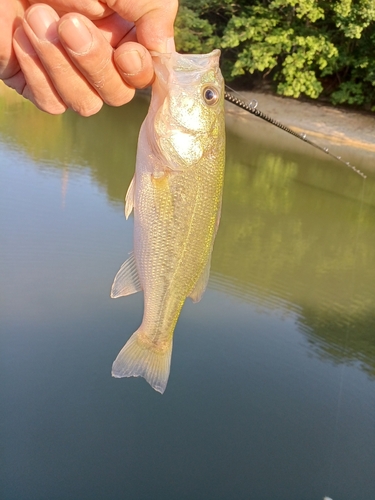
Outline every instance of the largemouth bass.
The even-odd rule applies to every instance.
[[[113,362],[112,373],[114,377],[142,376],[156,390],[163,394],[169,377],[174,330],[185,299],[190,296],[195,302],[200,300],[208,281],[212,249],[220,218],[225,156],[224,83],[219,67],[220,50],[215,50],[209,54],[197,55],[163,54],[153,53],[155,74],[149,111],[141,127],[138,144],[135,174],[127,192],[125,204],[126,218],[134,208],[134,251],[118,272],[112,285],[111,298],[123,296],[144,290],[144,313],[141,326],[130,338]]]

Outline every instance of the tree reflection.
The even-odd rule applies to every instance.
[[[293,152],[295,142],[285,149],[285,143],[293,140],[268,126],[266,137],[259,132],[246,139],[228,132],[226,173],[222,217],[213,255],[211,286],[267,308],[294,312],[300,329],[319,355],[341,362],[359,362],[368,373],[375,377],[375,177],[370,175],[366,181],[320,154],[312,156],[308,146],[302,153],[300,146]],[[70,113],[55,117],[46,115],[15,95],[3,91],[4,95],[0,99],[0,139],[22,150],[35,160],[37,168],[61,169],[66,181],[68,170],[86,169],[111,202],[122,207],[125,192],[133,174],[137,139],[140,125],[147,111],[148,101],[141,97],[124,107],[117,109],[104,108],[99,114],[89,118],[82,118]]]

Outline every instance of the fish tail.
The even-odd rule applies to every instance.
[[[151,386],[151,387],[162,394],[165,392],[169,376],[173,341],[171,337],[170,341],[164,341],[158,344],[151,341],[149,337],[139,328],[130,338],[119,353],[112,366],[112,376],[116,378],[142,376]]]

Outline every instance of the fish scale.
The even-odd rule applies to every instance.
[[[113,283],[111,297],[117,297],[144,290],[144,313],[141,326],[130,338],[113,363],[112,375],[116,377],[142,376],[159,392],[164,393],[169,376],[174,330],[182,307],[188,295],[196,302],[200,299],[207,285],[212,249],[220,217],[225,155],[224,88],[219,66],[219,50],[205,55],[154,54],[155,79],[149,111],[139,134],[135,177],[126,196],[126,215],[134,208],[134,253],[121,267]]]

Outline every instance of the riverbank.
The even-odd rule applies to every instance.
[[[278,121],[290,127],[298,133],[306,133],[309,137],[321,139],[326,143],[336,144],[364,150],[368,152],[375,152],[375,114],[355,111],[345,108],[338,108],[318,102],[305,102],[294,99],[274,95],[270,93],[244,91],[240,96],[249,102],[254,98],[258,103],[258,108],[266,114]],[[248,128],[249,113],[229,103],[226,103],[227,114],[229,115],[229,122],[233,123],[238,130]],[[24,99],[0,82],[0,95],[13,102]],[[241,118],[247,119],[247,124],[241,124]],[[258,118],[254,118],[257,123],[262,122]]]
[[[355,111],[345,108],[338,108],[317,102],[305,102],[290,98],[282,97],[268,93],[241,91],[241,97],[249,102],[254,98],[258,103],[258,109],[278,121],[288,126],[299,133],[305,133],[312,138],[324,139],[324,143],[329,143],[375,152],[375,114]],[[227,102],[227,113],[237,118],[242,117],[248,119],[249,113]]]

